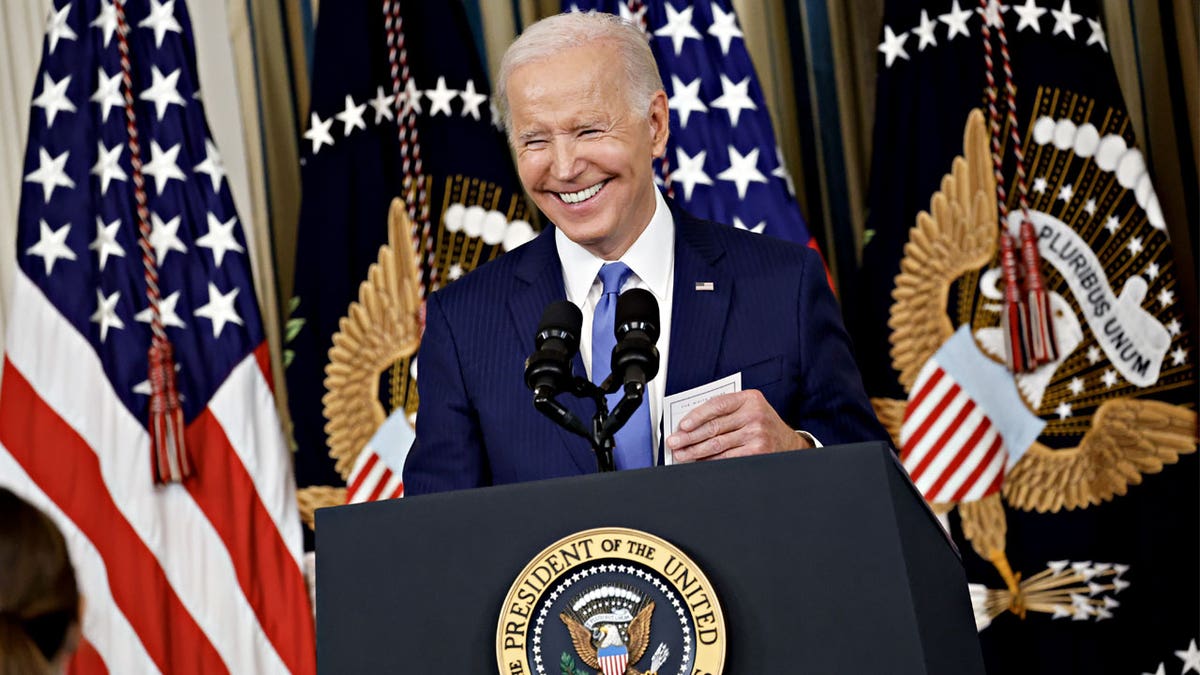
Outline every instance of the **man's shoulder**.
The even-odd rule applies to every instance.
[[[697,218],[681,211],[677,215],[678,234],[700,246],[709,246],[718,251],[737,267],[761,268],[785,265],[802,267],[811,264],[823,265],[819,255],[814,249],[804,245],[709,220]]]
[[[546,246],[542,234],[523,245],[505,253],[473,270],[434,293],[439,303],[446,308],[473,308],[486,307],[503,301],[518,283],[521,275],[528,272],[533,258],[541,257],[542,253],[538,248]]]

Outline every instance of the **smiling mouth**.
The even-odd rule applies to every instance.
[[[577,204],[588,200],[600,192],[603,187],[607,184],[608,180],[605,180],[585,189],[575,192],[568,193],[558,192],[555,193],[562,201],[568,204]]]

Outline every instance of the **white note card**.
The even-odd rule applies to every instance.
[[[678,430],[679,422],[694,408],[717,396],[741,391],[741,371],[731,375],[697,387],[665,397],[664,401],[665,417],[665,431],[668,436]]]

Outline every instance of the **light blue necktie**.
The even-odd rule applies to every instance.
[[[611,373],[611,355],[616,343],[614,332],[615,310],[620,289],[633,272],[623,263],[617,262],[604,264],[598,274],[603,286],[602,295],[595,309],[592,330],[592,367],[591,372],[593,384],[600,384]],[[638,408],[624,426],[616,433],[614,457],[617,470],[647,467],[652,465],[652,446],[647,391]],[[607,396],[610,413],[622,397],[623,387],[616,392]]]

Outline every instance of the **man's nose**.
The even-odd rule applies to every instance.
[[[580,171],[579,166],[580,162],[575,144],[572,139],[560,139],[553,144],[553,152],[552,167],[553,177],[558,180],[568,181],[576,177]]]

